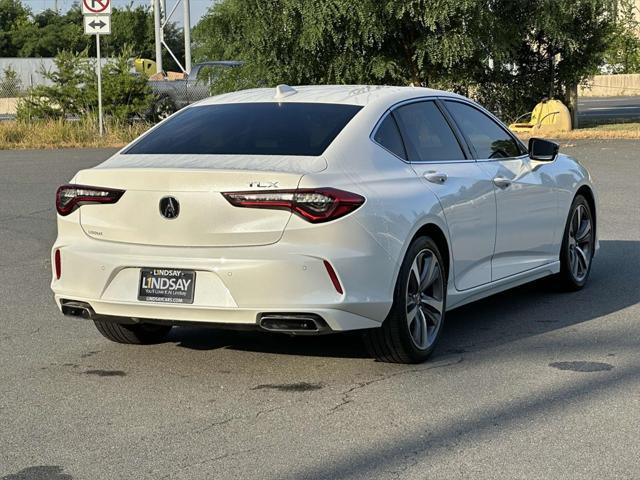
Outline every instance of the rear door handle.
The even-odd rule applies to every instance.
[[[446,173],[431,171],[424,173],[424,178],[431,183],[442,184],[446,181],[448,177]]]
[[[498,187],[504,189],[510,186],[512,182],[509,179],[501,177],[496,177],[493,179],[493,183]]]

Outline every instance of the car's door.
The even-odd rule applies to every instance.
[[[491,259],[494,247],[496,224],[496,207],[491,178],[471,159],[467,147],[455,132],[434,100],[422,100],[401,105],[394,109],[381,124],[374,139],[380,140],[378,133],[398,128],[405,150],[405,158],[438,198],[442,206],[449,230],[454,283],[457,290],[466,290],[491,281]],[[402,157],[401,147],[396,143],[396,149]]]
[[[494,181],[497,206],[497,233],[492,265],[492,280],[498,280],[536,267],[557,260],[557,250],[554,246],[554,230],[557,205],[555,183],[551,175],[546,172],[545,165],[538,165],[534,169],[523,145],[494,118],[467,102],[448,99],[443,102],[467,141],[478,163]]]

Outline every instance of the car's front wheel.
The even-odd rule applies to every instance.
[[[441,334],[445,316],[447,273],[439,248],[431,238],[425,236],[415,239],[409,248],[402,264],[396,285],[392,309],[380,328],[367,331],[365,335],[365,342],[371,354],[381,361],[396,363],[417,363],[425,361],[434,350]]]
[[[561,270],[558,276],[560,286],[567,290],[580,290],[586,283],[590,273],[592,260],[595,249],[595,226],[590,205],[582,195],[577,195],[571,206],[564,232],[560,255]]]
[[[165,340],[172,327],[168,325],[142,324],[128,325],[105,321],[95,320],[94,322],[97,329],[104,337],[114,342],[126,344],[152,344],[159,343]]]
[[[147,116],[150,121],[154,122],[158,122],[163,120],[167,118],[177,111],[175,104],[171,98],[167,95],[161,95],[154,99]]]

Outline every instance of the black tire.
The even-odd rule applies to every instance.
[[[392,363],[404,363],[408,364],[424,362],[434,351],[440,338],[445,318],[446,304],[447,269],[437,244],[430,238],[425,236],[414,240],[408,250],[402,264],[395,287],[393,304],[390,312],[380,328],[366,331],[364,335],[365,344],[371,355],[380,361]],[[436,259],[440,274],[441,285],[439,294],[441,298],[441,311],[439,323],[434,329],[434,340],[425,348],[420,348],[413,339],[408,319],[408,305],[410,277],[413,263],[425,251],[432,252]]]
[[[95,320],[94,323],[98,331],[106,338],[116,343],[141,345],[161,343],[165,340],[168,334],[171,329],[171,325],[142,324],[128,325],[111,322],[106,322]]]
[[[154,99],[147,116],[152,122],[156,123],[168,117],[177,111],[176,105],[171,98],[167,95],[161,95]]]
[[[592,264],[592,260],[595,250],[595,229],[596,227],[593,215],[589,202],[581,195],[577,195],[574,199],[570,208],[563,234],[563,239],[560,254],[561,271],[554,277],[555,283],[561,290],[568,291],[576,291],[582,289],[588,280]],[[575,246],[576,240],[572,238],[572,228],[575,228],[575,222],[572,226],[577,209],[583,209],[580,211],[586,213],[590,222],[590,228],[588,238],[589,248],[585,256],[588,260],[586,271],[580,271],[581,275],[577,275],[572,267],[572,258],[575,254]]]

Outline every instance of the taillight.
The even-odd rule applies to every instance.
[[[61,253],[60,249],[56,249],[54,254],[54,258],[55,276],[58,281],[61,277]]]
[[[233,205],[238,207],[276,209],[290,210],[311,223],[321,223],[339,218],[355,210],[364,203],[365,198],[357,194],[332,188],[318,188],[315,189],[277,190],[232,192],[226,192],[222,195]]]
[[[56,208],[58,213],[62,216],[67,216],[82,205],[91,204],[111,204],[115,203],[121,198],[125,191],[116,189],[70,184],[59,187],[56,194]]]

